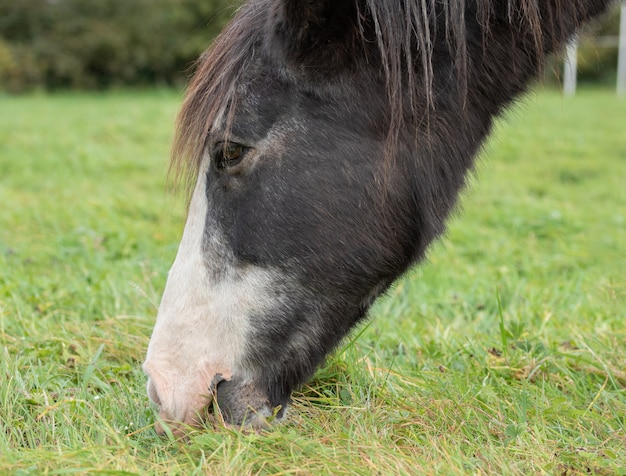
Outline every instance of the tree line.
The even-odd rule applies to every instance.
[[[124,86],[173,86],[183,84],[189,76],[190,67],[232,15],[241,0],[0,0],[0,92],[23,92],[35,89],[51,90],[66,89],[102,89]],[[602,81],[614,73],[616,59],[616,50],[595,48],[588,40],[582,44],[579,56],[580,77],[582,81]],[[596,31],[604,35],[616,35],[619,28],[617,13]],[[549,81],[558,76],[559,66],[556,62],[547,72]]]
[[[191,64],[204,50],[234,12],[238,2],[231,0],[0,0],[0,90],[18,92],[36,89],[101,89],[120,86],[176,85],[185,81]]]

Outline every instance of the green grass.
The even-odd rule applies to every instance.
[[[170,92],[86,94],[0,98],[0,474],[130,473],[207,474],[626,474],[626,103],[603,91],[584,91],[572,101],[551,92],[536,93],[499,125],[446,236],[432,248],[428,262],[405,277],[375,306],[371,322],[353,334],[296,396],[288,420],[259,435],[216,426],[192,433],[184,442],[155,436],[154,416],[144,391],[145,379],[140,368],[168,268],[175,254],[184,216],[183,198],[165,193],[165,172],[173,119],[181,98]]]

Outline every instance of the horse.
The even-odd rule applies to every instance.
[[[158,409],[157,432],[164,432],[163,423],[177,433],[200,424],[216,410],[227,424],[259,429],[284,416],[292,391],[305,382],[351,329],[366,317],[369,307],[390,285],[424,257],[429,244],[445,231],[445,224],[494,120],[539,77],[547,56],[558,50],[586,23],[603,14],[614,3],[610,0],[248,0],[199,61],[178,117],[171,167],[191,187],[187,217],[177,255],[170,270],[143,366],[148,377],[147,394]]]

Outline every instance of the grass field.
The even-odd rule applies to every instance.
[[[242,432],[216,426],[192,433],[184,442],[155,436],[153,411],[145,395],[145,378],[140,369],[167,271],[175,254],[184,218],[183,198],[165,192],[165,173],[173,119],[181,98],[172,92],[89,94],[0,98],[0,474],[253,474],[494,474],[626,475],[626,101],[618,101],[611,92],[583,91],[573,100],[551,92],[537,92],[500,123],[446,236],[432,248],[428,262],[405,277],[375,306],[370,323],[353,334],[296,396],[287,421],[261,434]]]

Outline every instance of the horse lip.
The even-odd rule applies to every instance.
[[[188,428],[199,427],[207,416],[209,407],[214,397],[214,393],[210,392],[202,395],[195,401],[196,405],[192,405],[183,415],[172,415],[170,412],[159,405],[158,418],[154,426],[156,433],[161,436],[167,433],[165,427],[169,429],[174,436],[183,436]]]
[[[157,421],[154,425],[154,430],[158,436],[165,436],[167,433],[165,428],[167,427],[171,432],[175,436],[184,436],[184,431],[181,422],[174,422],[168,421],[164,419],[163,422]]]
[[[156,405],[159,418],[154,427],[157,434],[162,435],[166,434],[165,425],[176,436],[183,436],[187,427],[196,427],[201,425],[215,396],[216,389],[219,383],[231,379],[231,373],[223,367],[207,365],[202,368],[196,384],[189,386],[179,387],[182,381],[166,379],[165,374],[154,361],[144,363],[144,369],[148,375],[148,396]],[[186,402],[181,406],[177,406],[175,402]]]

